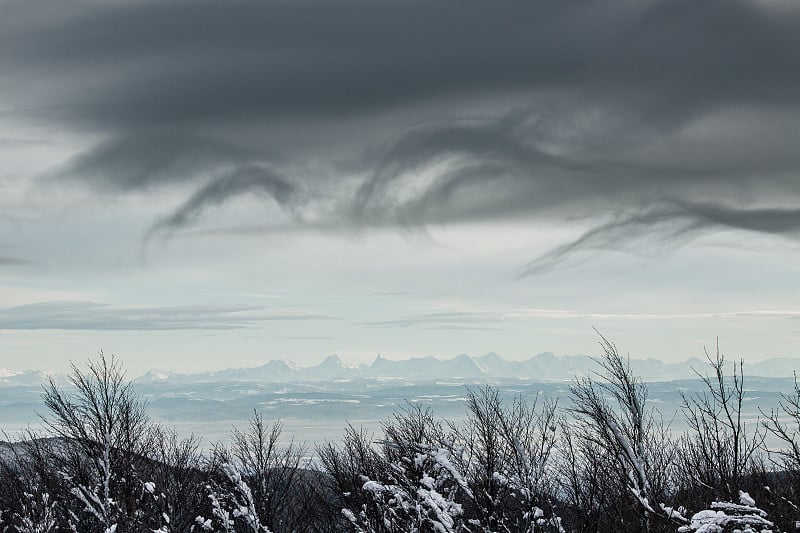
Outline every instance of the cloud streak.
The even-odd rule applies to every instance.
[[[0,266],[10,266],[8,267],[28,265],[32,264],[31,260],[14,255],[7,255],[0,253]],[[0,252],[5,246],[0,245]]]
[[[800,209],[778,208],[737,208],[718,204],[673,203],[656,207],[646,212],[621,215],[610,221],[589,230],[573,241],[552,249],[527,265],[518,274],[518,278],[546,272],[584,252],[595,250],[631,250],[645,241],[656,242],[657,246],[677,246],[690,240],[698,235],[722,229],[733,229],[768,234],[796,239],[800,236]],[[643,249],[654,249],[652,245]]]
[[[280,207],[290,212],[300,204],[300,190],[271,167],[263,166],[249,165],[242,168],[238,168],[213,179],[196,191],[170,215],[156,222],[150,230],[150,235],[164,231],[173,231],[189,225],[207,209],[221,205],[232,198],[246,194],[253,194],[267,197],[272,200]]]
[[[30,261],[21,258],[6,256],[0,256],[0,265],[12,266],[25,265],[30,264]]]
[[[573,310],[526,308],[513,308],[502,310],[460,310],[445,311],[408,316],[401,319],[371,322],[362,325],[369,327],[383,328],[462,329],[498,329],[502,326],[511,327],[512,323],[536,320],[561,320],[568,319],[654,321],[663,320],[732,318],[800,319],[800,310],[752,310],[698,313],[619,313],[585,312]]]
[[[126,331],[218,330],[250,328],[262,323],[274,321],[331,320],[336,318],[330,316],[306,313],[265,313],[262,308],[246,306],[196,306],[152,307],[117,307],[102,303],[83,301],[57,301],[38,303],[0,309],[0,330],[81,330]]]

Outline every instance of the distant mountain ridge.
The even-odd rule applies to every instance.
[[[453,379],[477,380],[486,379],[523,379],[533,381],[568,381],[577,376],[589,374],[598,368],[595,358],[585,355],[571,355],[557,356],[550,352],[544,352],[520,361],[507,360],[492,352],[485,355],[474,357],[462,354],[450,359],[441,359],[431,356],[392,361],[379,354],[372,363],[355,366],[346,366],[338,355],[329,356],[317,365],[302,367],[285,360],[272,360],[260,366],[249,368],[234,368],[204,373],[184,373],[151,371],[136,379],[135,382],[158,383],[216,382],[221,381],[285,382],[366,379],[434,380]],[[666,381],[697,378],[693,368],[704,374],[708,369],[706,361],[694,358],[678,363],[668,363],[655,359],[633,359],[629,361],[633,370],[646,381]],[[785,358],[773,358],[752,364],[744,363],[745,376],[783,378],[792,376],[794,371],[800,368],[800,358]]]
[[[16,371],[0,368],[0,386],[6,385],[17,386],[37,386],[46,382],[51,378],[55,379],[57,377],[54,373],[47,371],[30,370],[20,371]]]

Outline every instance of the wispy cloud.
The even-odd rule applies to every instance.
[[[518,278],[547,271],[583,252],[594,250],[634,250],[635,245],[650,251],[665,246],[674,247],[686,242],[698,235],[721,229],[735,229],[794,238],[800,237],[800,209],[774,208],[739,208],[718,204],[704,203],[673,202],[657,206],[647,211],[620,215],[610,221],[594,227],[573,241],[557,247],[544,254],[526,266],[518,274]]]
[[[56,144],[52,141],[47,139],[28,138],[0,137],[0,149],[13,149],[38,146],[49,145]]]
[[[620,313],[586,312],[571,310],[524,308],[513,308],[505,310],[482,310],[446,311],[407,316],[399,319],[369,322],[361,324],[368,327],[385,328],[461,329],[497,329],[505,323],[509,328],[512,323],[533,320],[552,320],[575,319],[602,320],[646,320],[650,321],[692,319],[736,318],[795,319],[800,318],[800,310],[751,310],[698,313]]]
[[[7,250],[10,248],[0,245],[0,266],[14,266],[29,265],[33,263],[30,260],[19,256],[12,252],[13,256],[2,252],[4,248]]]
[[[202,214],[206,210],[224,203],[231,198],[244,194],[258,194],[274,200],[280,207],[290,210],[299,203],[300,194],[297,187],[270,167],[258,165],[249,165],[225,173],[221,176],[216,177],[196,191],[170,215],[156,222],[149,231],[151,235],[160,231],[171,231],[187,226]]]
[[[376,291],[378,292],[369,293],[368,296],[383,297],[396,297],[407,296],[413,294],[412,292],[408,291]]]
[[[6,265],[10,266],[19,265],[26,265],[31,263],[28,260],[16,257],[4,256],[0,256],[0,265]]]
[[[278,339],[295,340],[326,340],[336,338],[332,336],[274,336],[270,338]]]
[[[336,318],[325,315],[301,312],[291,313],[270,313],[259,307],[245,306],[185,306],[163,307],[117,307],[102,303],[82,301],[57,301],[37,303],[0,309],[0,329],[39,330],[51,329],[74,330],[175,330],[214,329],[218,330],[248,328],[270,321],[331,320]]]
[[[418,327],[438,329],[457,329],[462,328],[471,329],[479,327],[483,324],[502,322],[503,318],[503,313],[472,311],[449,311],[445,312],[436,312],[410,316],[398,319],[369,322],[362,324],[369,327],[384,328],[395,328]]]
[[[510,311],[503,316],[510,318],[518,319],[535,318],[549,319],[568,318],[595,319],[650,320],[691,319],[736,318],[775,318],[779,319],[800,318],[800,310],[751,310],[693,313],[618,313],[584,312],[565,310],[539,309],[520,309]]]

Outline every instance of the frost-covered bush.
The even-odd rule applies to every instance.
[[[370,494],[375,504],[380,507],[383,525],[392,530],[413,532],[434,531],[441,533],[459,531],[463,530],[464,515],[462,505],[456,500],[462,500],[460,493],[467,497],[471,496],[465,480],[451,463],[451,451],[446,448],[438,448],[417,443],[415,455],[407,457],[397,457],[389,464],[391,481],[383,483],[365,478],[362,490]],[[359,515],[348,509],[344,514],[356,527],[362,529],[368,525],[367,521],[361,522]]]
[[[746,493],[740,491],[740,503],[726,502],[713,502],[709,509],[701,511],[692,516],[690,524],[679,528],[678,533],[777,533],[773,523],[767,519],[767,513],[755,506],[755,501]]]
[[[209,501],[210,509],[209,516],[199,515],[195,518],[196,526],[202,531],[217,533],[226,533],[240,531],[245,531],[249,533],[269,533],[268,525],[262,524],[251,489],[242,476],[237,467],[229,463],[222,463],[219,467],[222,474],[222,479],[205,486]]]
[[[553,450],[557,440],[556,403],[548,401],[530,404],[520,398],[507,402],[501,400],[498,389],[487,387],[467,393],[468,418],[462,425],[450,425],[459,454],[453,459],[461,470],[473,497],[465,502],[466,513],[475,531],[490,532],[499,531],[561,532],[561,522],[554,512],[555,470],[553,464]]]
[[[495,389],[487,388],[469,395],[470,416],[464,424],[443,426],[427,409],[411,406],[384,423],[383,439],[374,441],[351,428],[346,435],[344,447],[330,445],[321,449],[320,454],[327,472],[331,475],[341,496],[341,511],[351,529],[361,532],[428,531],[446,533],[459,531],[480,532],[506,531],[533,532],[562,532],[560,519],[553,514],[548,489],[553,474],[547,465],[553,440],[555,406],[546,406],[542,412],[519,401],[509,405],[502,403]]]
[[[669,474],[673,465],[674,449],[670,442],[669,434],[654,410],[646,408],[647,386],[631,369],[629,359],[621,356],[613,343],[601,336],[602,357],[598,361],[600,369],[594,376],[577,377],[570,389],[573,403],[569,410],[576,423],[563,429],[569,446],[576,443],[580,451],[570,450],[566,452],[567,459],[578,464],[566,466],[568,496],[573,498],[573,509],[576,514],[592,514],[593,509],[582,509],[581,499],[595,505],[603,505],[595,497],[605,498],[607,511],[588,518],[600,523],[607,519],[604,515],[612,515],[612,521],[618,523],[638,522],[639,531],[646,533],[652,530],[654,521],[681,524],[686,519],[670,505]],[[586,479],[587,471],[593,494],[585,494],[580,479]]]
[[[441,424],[434,420],[429,411],[413,406],[384,423],[384,439],[374,443],[365,439],[365,435],[351,429],[346,436],[345,445],[342,449],[330,446],[320,450],[322,460],[335,482],[342,499],[341,512],[346,521],[345,525],[359,532],[394,531],[421,532],[425,531],[450,532],[463,530],[464,517],[461,502],[468,495],[469,489],[462,475],[452,463],[453,448],[444,444]]]
[[[73,365],[69,379],[74,390],[67,392],[51,380],[45,389],[43,400],[50,414],[43,421],[57,439],[58,444],[50,455],[52,465],[67,494],[62,503],[67,506],[69,516],[79,530],[88,532],[121,533],[149,528],[154,519],[159,522],[157,509],[152,507],[152,499],[143,492],[143,484],[149,480],[141,478],[148,468],[148,456],[152,453],[151,425],[143,402],[138,398],[127,380],[121,365],[114,357],[106,358],[101,352],[99,360],[88,362],[86,372]]]

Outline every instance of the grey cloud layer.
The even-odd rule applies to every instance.
[[[248,151],[225,142],[189,134],[151,133],[140,133],[112,139],[104,142],[85,153],[72,158],[53,178],[65,177],[85,181],[102,189],[111,189],[115,191],[123,191],[143,189],[154,186],[194,179],[213,174],[221,169],[255,157]]]
[[[308,118],[374,111],[440,95],[510,89],[566,87],[614,98],[651,100],[650,112],[672,115],[675,107],[743,100],[795,100],[800,76],[793,51],[798,48],[797,13],[771,14],[746,1],[582,2],[577,0],[532,2],[502,6],[473,2],[371,2],[349,0],[333,3],[316,1],[241,3],[188,2],[164,4],[160,2],[68,5],[19,2],[2,27],[2,61],[35,82],[58,81],[60,86],[31,91],[33,96],[52,91],[59,97],[52,102],[28,101],[18,85],[16,97],[37,111],[98,128],[192,124],[202,121],[241,121]]]
[[[182,3],[62,4],[18,3],[13,16],[0,21],[0,67],[14,74],[1,88],[10,115],[106,137],[54,174],[84,181],[99,192],[121,194],[177,183],[192,189],[185,201],[152,225],[154,232],[184,228],[236,196],[255,193],[278,205],[298,223],[347,228],[390,225],[408,226],[510,217],[532,219],[602,221],[577,240],[547,253],[520,271],[524,275],[545,271],[580,250],[625,247],[644,237],[668,246],[720,228],[732,228],[797,238],[800,149],[800,9],[776,12],[766,4],[745,0],[580,1],[560,0],[503,5],[466,2],[341,2]],[[283,141],[300,130],[317,139],[329,136],[331,153],[312,143]],[[311,160],[315,173],[303,168]]]

